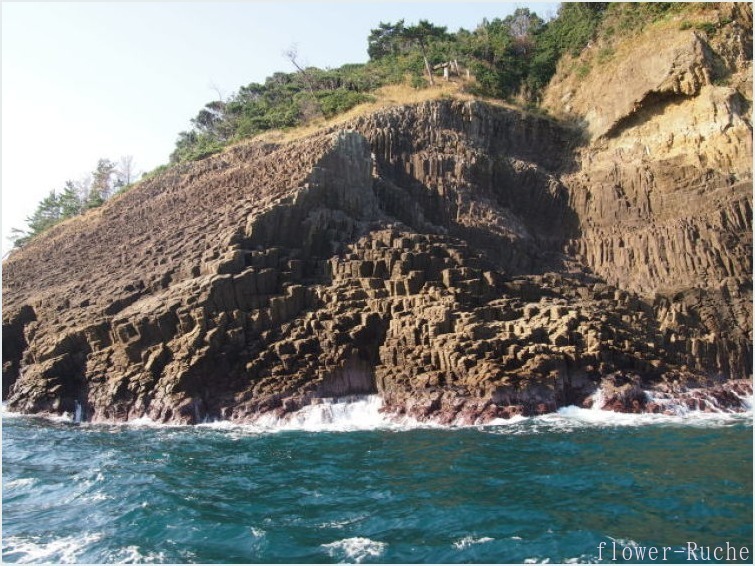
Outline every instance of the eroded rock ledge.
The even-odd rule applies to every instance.
[[[612,393],[604,402],[610,410],[661,411],[664,407],[640,393],[644,388],[694,400],[685,390],[706,387],[722,407],[741,408],[738,398],[752,393],[752,285],[751,126],[735,96],[710,83],[705,73],[695,73],[691,95],[654,113],[645,105],[633,121],[607,116],[612,138],[579,147],[576,133],[554,121],[478,102],[438,101],[384,111],[286,145],[248,143],[146,182],[91,214],[63,223],[14,254],[3,265],[3,395],[12,411],[70,413],[78,403],[89,420],[120,421],[146,416],[158,421],[192,423],[208,418],[244,421],[266,411],[290,412],[319,398],[379,392],[389,411],[449,422],[477,422],[519,414],[537,414],[570,404],[586,404],[599,386]],[[677,63],[707,52],[696,38],[686,59],[675,49],[670,62],[687,75],[696,66]]]

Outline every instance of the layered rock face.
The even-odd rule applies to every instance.
[[[556,121],[479,102],[439,101],[384,111],[285,145],[249,143],[145,182],[95,212],[57,226],[8,258],[3,267],[3,393],[11,409],[26,412],[72,412],[78,403],[90,420],[123,420],[147,416],[159,421],[191,423],[214,417],[244,422],[265,411],[287,412],[325,397],[379,392],[388,410],[448,422],[479,422],[498,417],[551,411],[561,405],[585,403],[602,384],[607,407],[625,410],[660,410],[642,389],[652,387],[670,394],[687,387],[710,387],[721,403],[737,407],[739,395],[751,393],[752,355],[751,130],[746,102],[729,87],[716,86],[698,67],[712,48],[696,35],[666,59],[670,74],[659,85],[691,84],[672,73],[698,78],[678,96],[639,95],[641,102],[594,108],[587,129],[593,141],[582,143],[580,132]]]
[[[685,350],[708,359],[702,365],[733,377],[746,377],[752,373],[752,140],[751,111],[752,75],[752,11],[748,4],[716,5],[725,24],[710,37],[699,31],[679,29],[679,24],[648,30],[641,41],[618,47],[615,59],[579,84],[554,81],[545,104],[562,117],[580,117],[592,142],[578,152],[576,171],[562,177],[570,190],[570,205],[580,219],[580,236],[567,243],[565,250],[605,281],[645,297],[654,295],[661,308],[656,313],[668,341],[683,342]],[[687,324],[691,314],[701,330],[691,332]]]

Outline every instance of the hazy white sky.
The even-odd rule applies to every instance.
[[[123,155],[133,155],[137,170],[147,171],[167,161],[179,131],[188,129],[190,120],[206,102],[216,98],[216,87],[226,96],[247,83],[261,82],[275,71],[293,71],[280,53],[295,42],[302,62],[321,67],[337,67],[345,63],[365,62],[368,32],[382,21],[427,19],[452,31],[474,28],[483,18],[504,17],[518,7],[528,6],[544,18],[555,15],[558,2],[337,2],[293,1],[261,2],[12,2],[2,1],[2,254],[11,247],[7,239],[12,227],[25,228],[25,219],[51,189],[60,190],[67,179],[78,179],[90,172],[100,157],[116,160]]]

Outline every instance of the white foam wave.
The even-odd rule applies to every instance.
[[[659,426],[669,426],[716,427],[729,426],[737,423],[752,424],[753,414],[751,409],[744,412],[715,412],[689,411],[669,414],[653,413],[621,413],[608,410],[601,410],[594,407],[589,409],[573,406],[566,406],[553,413],[520,419],[507,425],[499,425],[495,421],[480,429],[491,434],[530,434],[557,430],[566,432],[588,428]]]
[[[251,526],[250,531],[253,537],[257,539],[264,538],[266,535],[266,530],[256,528]]]
[[[252,538],[250,545],[250,549],[257,555],[262,554],[267,547],[269,542],[267,536],[267,531],[263,529],[255,527],[250,527],[250,531]]]
[[[752,412],[737,413],[729,412],[714,412],[690,411],[673,414],[645,413],[620,413],[608,410],[585,409],[573,406],[569,406],[560,409],[555,413],[536,418],[542,422],[556,425],[563,424],[571,424],[577,426],[615,426],[619,427],[653,425],[667,425],[720,426],[752,419]]]
[[[7,406],[7,402],[3,402],[0,406],[0,412],[3,418],[13,418],[25,416],[21,413],[15,412],[9,410]]]
[[[96,494],[81,497],[81,501],[89,501],[96,502],[101,501],[112,500],[114,497],[101,493],[94,493]]]
[[[499,433],[511,432],[518,434],[536,432],[544,425],[549,430],[554,428],[567,431],[587,427],[627,427],[653,425],[711,426],[715,427],[724,426],[738,422],[752,423],[753,411],[753,396],[740,396],[733,392],[741,401],[743,411],[737,412],[719,406],[714,396],[699,390],[689,390],[688,395],[696,395],[705,399],[708,410],[690,409],[684,401],[684,393],[678,398],[662,393],[650,391],[645,392],[649,401],[658,405],[662,408],[662,413],[623,413],[602,409],[605,399],[604,392],[599,388],[591,397],[591,408],[572,406],[562,407],[555,412],[535,417],[512,419],[509,424],[526,426],[515,426],[508,430],[495,427],[493,431]],[[496,420],[490,425],[499,425]]]
[[[387,547],[387,543],[372,540],[368,538],[360,537],[353,537],[320,545],[325,548],[331,557],[356,563],[360,563],[367,558],[375,558],[381,556]]]
[[[616,538],[609,536],[606,537],[613,542],[622,547],[636,547],[640,544],[631,539]]]
[[[322,399],[318,403],[305,406],[298,410],[281,416],[270,413],[263,414],[251,423],[241,424],[225,421],[218,421],[196,425],[200,427],[220,430],[241,431],[256,433],[267,433],[284,431],[337,432],[368,430],[403,430],[415,428],[424,428],[441,426],[433,423],[422,423],[408,417],[400,417],[382,412],[383,400],[379,395],[370,395],[328,399]]]
[[[645,391],[648,400],[661,408],[664,413],[683,416],[691,414],[705,414],[709,413],[722,414],[728,414],[734,412],[729,408],[721,407],[716,397],[700,389],[693,389],[674,396],[664,392],[652,391]],[[753,404],[753,395],[739,395],[734,390],[730,393],[739,400],[743,412],[752,412]],[[690,404],[694,407],[704,407],[704,411],[698,408],[691,408]]]
[[[147,416],[143,416],[138,418],[133,419],[120,423],[116,423],[114,424],[137,428],[175,428],[189,425],[182,425],[170,423],[162,423],[154,420]]]
[[[3,490],[11,490],[17,488],[27,487],[33,485],[37,481],[33,478],[18,478],[18,479],[7,482],[3,484]]]
[[[563,559],[563,563],[568,564],[585,564],[598,563],[597,557],[586,554],[582,554],[582,555],[575,557]]]
[[[340,431],[369,430],[383,428],[390,428],[396,425],[381,412],[382,400],[377,394],[359,398],[348,398],[333,400],[325,400],[320,403],[306,406],[299,410],[280,417],[269,414],[264,415],[257,420],[256,424],[266,429],[317,431]]]
[[[591,404],[591,409],[595,411],[601,411],[603,406],[605,402],[605,396],[603,391],[600,387],[590,396]]]
[[[734,393],[740,399],[742,403],[744,408],[748,411],[752,412],[753,410],[755,399],[755,393],[748,396],[741,396]]]
[[[34,537],[26,538],[14,536],[8,537],[3,539],[2,553],[3,561],[10,561],[22,563],[68,563],[77,562],[80,555],[86,550],[88,546],[102,539],[103,535],[99,533],[88,533],[81,536],[72,536],[55,539],[46,542],[42,542],[40,537]]]
[[[160,563],[164,563],[168,560],[163,552],[151,552],[143,553],[139,546],[133,545],[120,549],[116,552],[111,554],[108,558],[110,562],[128,564]]]
[[[356,516],[356,517],[339,520],[330,521],[318,525],[318,528],[323,528],[321,529],[330,528],[341,529],[347,526],[361,521],[367,517],[367,515]]]
[[[445,426],[433,421],[421,422],[406,416],[400,416],[382,411],[383,401],[379,395],[357,396],[323,400],[282,416],[267,412],[252,422],[243,424],[226,421],[219,421],[200,424],[196,427],[225,431],[242,436],[249,434],[266,434],[284,431],[339,432],[370,430],[406,430],[422,428],[476,428],[491,432],[506,434],[524,434],[536,432],[540,425],[567,430],[595,426],[634,426],[664,424],[674,424],[698,426],[723,426],[737,422],[752,422],[753,410],[753,396],[739,396],[744,411],[737,413],[717,407],[714,396],[706,397],[708,411],[692,410],[685,404],[661,393],[647,392],[648,399],[662,407],[663,413],[621,413],[600,409],[604,401],[603,391],[599,390],[592,396],[592,407],[588,409],[574,406],[562,407],[557,412],[534,417],[515,416],[509,419],[496,419],[484,424],[462,425],[454,423]],[[185,425],[158,423],[147,416],[116,424],[129,427],[180,428],[190,426]],[[72,416],[67,414],[62,416],[44,415],[50,420],[72,422]],[[3,404],[3,417],[18,416],[14,412],[9,414]],[[83,423],[86,427],[99,425],[96,423]]]
[[[461,550],[465,549],[473,545],[486,543],[488,542],[492,542],[494,539],[490,537],[485,537],[475,538],[472,536],[467,536],[457,541],[453,542],[453,546],[458,549]]]
[[[70,413],[54,414],[56,413],[39,413],[31,415],[13,411],[10,411],[7,407],[7,403],[3,402],[1,406],[2,407],[1,412],[3,419],[10,418],[25,418],[32,417],[45,419],[54,422],[74,423],[74,416]]]
[[[529,420],[530,418],[519,415],[515,415],[507,419],[501,418],[497,418],[493,419],[485,424],[484,426],[506,426],[515,425]],[[480,426],[478,425],[470,425],[473,426]]]

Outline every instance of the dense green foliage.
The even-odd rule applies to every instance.
[[[694,5],[676,2],[644,2],[642,3],[608,3],[599,31],[604,38],[621,37],[642,31],[648,25],[671,14],[685,10]]]
[[[565,53],[575,57],[591,40],[600,21],[606,10],[607,3],[563,3],[559,11],[560,16],[539,30],[536,39],[535,51],[531,60],[525,79],[527,86],[534,91],[540,90],[546,86],[555,72],[558,61]]]
[[[243,87],[225,101],[211,101],[191,121],[193,128],[180,134],[171,158],[172,163],[203,158],[219,151],[227,144],[268,130],[294,126],[317,117],[331,117],[346,111],[356,105],[372,99],[367,93],[385,83],[380,74],[372,75],[365,73],[362,65],[346,65],[336,70],[306,69],[302,72],[290,73],[276,73],[267,79],[264,84],[252,83]]]
[[[432,81],[439,65],[457,62],[461,68],[468,69],[477,81],[468,88],[478,95],[507,99],[518,97],[529,102],[534,102],[555,71],[557,61],[565,52],[578,53],[591,38],[606,7],[605,3],[574,3],[562,5],[556,18],[548,22],[524,7],[503,19],[484,20],[474,31],[460,29],[454,34],[425,20],[409,26],[402,20],[395,23],[381,22],[367,37],[369,61],[364,64],[350,64],[336,69],[300,68],[294,54],[286,54],[297,70],[291,73],[276,73],[263,83],[251,83],[224,100],[211,101],[191,120],[192,128],[179,134],[171,163],[200,159],[217,152],[230,143],[268,130],[292,127],[317,118],[330,118],[372,98],[369,93],[383,85],[402,83],[409,77],[411,86],[421,87]]]

